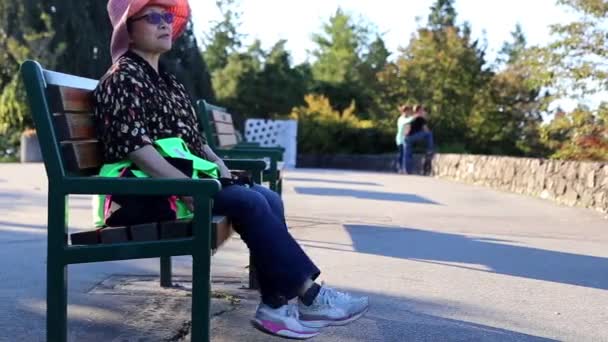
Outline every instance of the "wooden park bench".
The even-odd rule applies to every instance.
[[[210,263],[212,252],[231,236],[233,229],[226,217],[212,216],[212,198],[222,187],[217,180],[140,179],[108,178],[94,176],[102,163],[100,145],[96,139],[92,111],[92,90],[97,86],[97,81],[45,70],[35,61],[25,61],[21,70],[38,136],[48,179],[47,325],[47,341],[58,342],[67,340],[67,265],[107,261],[149,258],[160,258],[161,282],[163,286],[171,286],[171,256],[193,255],[192,318],[192,341],[208,341],[210,318]],[[73,194],[189,195],[195,198],[195,218],[191,221],[161,222],[130,226],[100,229],[68,235],[67,208],[67,196]],[[260,183],[265,164],[264,160],[226,160],[228,168],[251,172],[253,180]],[[255,272],[250,269],[250,282]]]
[[[262,158],[269,159],[269,163],[268,168],[264,171],[263,180],[269,182],[270,189],[280,194],[282,193],[282,179],[283,157],[284,149],[280,147],[261,147],[256,143],[248,143],[239,141],[236,129],[235,129],[232,115],[227,112],[225,108],[210,104],[203,100],[198,100],[197,105],[198,117],[206,136],[208,144],[220,158],[245,158],[258,159]]]

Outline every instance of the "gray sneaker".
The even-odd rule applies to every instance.
[[[318,328],[329,326],[334,326],[345,325],[354,321],[363,316],[369,307],[369,301],[368,297],[354,297],[345,293],[323,286],[311,306],[307,306],[299,300],[298,305],[300,316],[300,322],[304,325],[309,327]]]
[[[273,335],[291,339],[298,339],[302,340],[311,338],[318,335],[319,333],[318,329],[302,325],[299,320],[298,307],[294,304],[285,305],[277,309],[274,309],[262,303],[258,307],[252,323],[256,328],[266,333]]]

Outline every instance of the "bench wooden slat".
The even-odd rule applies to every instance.
[[[129,242],[129,227],[114,227],[110,228],[102,229],[100,233],[100,242],[103,244],[120,243]]]
[[[228,147],[233,146],[237,144],[237,139],[235,135],[233,134],[219,134],[217,135],[218,143],[219,147]]]
[[[216,122],[220,122],[229,124],[233,124],[232,116],[228,113],[215,110],[213,110],[212,113],[212,120],[210,121]]]
[[[140,242],[147,241],[154,241],[160,239],[158,227],[158,223],[150,223],[146,224],[134,225],[130,227],[131,240]]]
[[[172,222],[166,222],[160,223],[160,239],[173,239],[184,238],[192,236],[192,221],[174,221]]]
[[[92,112],[93,104],[92,92],[86,89],[82,89],[65,86],[49,86],[48,88],[49,96],[51,100],[50,102],[51,112],[55,113],[78,112]]]
[[[215,127],[217,135],[218,134],[227,134],[234,135],[235,133],[235,129],[233,125],[231,124],[224,123],[220,122],[215,122]]]
[[[101,230],[95,230],[93,231],[89,231],[74,233],[70,235],[70,238],[72,245],[96,245],[100,243],[100,236]]]
[[[94,118],[91,113],[68,113],[64,114],[57,114],[53,116],[55,128],[59,141],[89,139],[95,139],[96,137]]]
[[[74,233],[70,236],[72,245],[90,245],[105,244],[122,243],[130,241],[145,241],[164,240],[184,238],[192,236],[192,221],[186,220],[181,221],[163,222],[159,224],[153,223],[137,225],[126,227],[110,227],[89,231]],[[222,245],[231,237],[234,232],[231,224],[227,217],[223,216],[213,216],[212,221],[213,238],[212,243],[212,248],[217,249]]]
[[[67,169],[71,172],[76,173],[87,173],[87,171],[99,168],[103,162],[102,157],[102,152],[100,144],[97,140],[87,140],[85,141],[67,141],[61,142],[62,152]]]

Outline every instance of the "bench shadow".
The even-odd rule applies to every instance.
[[[350,189],[331,188],[309,187],[295,187],[296,193],[306,195],[336,197],[352,197],[360,199],[385,201],[415,203],[420,204],[440,205],[439,203],[415,194],[382,192]]]
[[[470,237],[465,235],[439,232],[408,228],[384,226],[356,225],[344,225],[352,240],[352,245],[348,248],[338,245],[323,245],[323,241],[303,242],[303,246],[341,251],[352,251],[356,252],[436,264],[482,272],[488,272],[519,277],[604,290],[608,290],[608,258],[583,255],[508,244],[499,240]],[[466,264],[460,266],[452,263]]]
[[[423,301],[407,297],[391,296],[370,292],[365,292],[348,289],[341,289],[355,294],[370,296],[371,308],[362,318],[347,326],[326,328],[323,333],[331,340],[358,342],[377,341],[431,341],[552,342],[557,340],[497,327],[441,316],[447,305],[437,302]],[[79,315],[70,315],[70,324],[69,335],[78,340],[96,338],[108,340],[124,340],[117,337],[131,337],[128,340],[167,341],[166,334],[145,329],[137,325],[138,321],[129,322],[124,312],[119,312],[110,305],[104,303],[107,296],[103,295],[90,295],[87,305],[74,305],[70,307],[83,309],[111,319],[93,319]],[[248,294],[244,299],[240,295],[243,290],[223,288],[229,298],[234,292],[235,298],[242,298],[236,309],[214,317],[211,322],[212,337],[228,341],[268,342],[285,340],[260,333],[248,323],[255,311],[258,299],[252,300]],[[23,315],[35,329],[17,334],[18,340],[34,340],[43,339],[45,316],[43,312],[25,307]],[[164,314],[165,324],[172,326],[179,326],[181,322],[175,317]],[[11,327],[7,330],[0,332],[0,338],[15,338],[16,327]],[[157,302],[170,301],[171,299],[156,293]],[[139,308],[145,310],[150,309],[144,305]],[[226,299],[214,299],[225,303]],[[466,307],[460,311],[467,311]],[[125,321],[118,321],[124,317]]]
[[[6,221],[0,221],[0,230],[1,232],[3,227],[6,228],[6,227],[11,228],[19,228],[36,229],[47,230],[47,226],[46,225],[26,224],[19,223]]]
[[[382,186],[382,184],[370,182],[343,181],[337,180],[318,179],[310,178],[290,177],[286,177],[285,180],[288,181],[309,182],[322,183],[336,184],[347,185],[351,185],[372,186]]]
[[[497,327],[475,323],[457,319],[441,317],[448,307],[453,311],[466,312],[474,308],[458,306],[454,307],[453,303],[445,303],[421,300],[409,297],[391,296],[373,292],[344,289],[348,292],[370,297],[371,307],[369,312],[361,319],[352,325],[347,327],[335,328],[334,333],[345,341],[366,341],[366,337],[361,335],[361,331],[372,331],[380,333],[383,341],[513,341],[536,342],[552,342],[557,340],[541,337]],[[402,340],[403,336],[408,337]]]
[[[11,211],[18,210],[24,206],[39,206],[46,207],[46,194],[30,193],[20,193],[12,191],[14,192],[0,191],[0,210],[6,210]]]

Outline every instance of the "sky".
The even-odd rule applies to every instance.
[[[297,64],[306,60],[308,51],[315,47],[310,39],[313,32],[319,32],[322,25],[339,7],[359,20],[371,23],[381,32],[390,51],[396,54],[399,47],[406,45],[418,26],[416,18],[422,18],[421,24],[425,23],[434,0],[310,0],[306,1],[288,0],[240,0],[240,7],[243,14],[241,18],[242,25],[240,31],[246,34],[249,42],[256,38],[261,40],[263,47],[268,48],[280,39],[287,39],[287,47],[292,54],[293,62]],[[467,20],[472,26],[474,37],[481,38],[485,31],[488,47],[488,57],[493,60],[505,41],[510,39],[510,34],[517,23],[521,24],[530,44],[543,44],[550,40],[549,25],[573,18],[573,14],[567,12],[565,7],[555,5],[555,0],[455,0],[459,24]],[[196,33],[200,38],[209,28],[211,22],[221,19],[214,0],[191,0]]]

